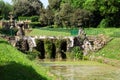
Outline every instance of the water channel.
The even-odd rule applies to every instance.
[[[39,63],[41,64],[47,68],[49,69],[50,73],[51,73],[57,76],[58,78],[58,80],[120,80],[120,69],[118,68],[103,64],[93,64],[95,63],[87,64],[80,64],[82,63],[78,64],[73,64],[75,63],[71,64],[67,63],[68,64],[63,63],[59,63],[59,64],[55,62],[56,63],[52,62],[54,63],[49,62],[51,63],[41,62],[43,63]],[[60,78],[62,79],[59,79]]]

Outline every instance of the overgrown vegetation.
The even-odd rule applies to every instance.
[[[0,33],[6,35],[12,36],[16,35],[16,34],[18,30],[16,28],[8,29],[4,28],[0,28]]]

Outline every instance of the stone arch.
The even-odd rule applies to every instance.
[[[40,59],[44,59],[45,57],[45,50],[44,45],[44,41],[42,40],[37,39],[36,42],[36,50],[40,52],[38,56]]]
[[[62,59],[66,59],[66,54],[65,53],[67,50],[67,41],[65,40],[63,40],[60,45],[60,49],[61,57]]]
[[[56,48],[55,43],[52,42],[52,52],[51,59],[55,59],[56,55]]]

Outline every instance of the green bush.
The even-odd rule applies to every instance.
[[[19,20],[31,20],[31,18],[29,17],[23,16],[18,17]]]
[[[105,28],[109,26],[108,23],[109,23],[109,19],[102,19],[99,25],[97,26],[100,28]]]
[[[40,22],[32,22],[28,24],[31,25],[29,26],[33,28],[40,27],[41,26]]]
[[[4,17],[0,16],[0,20],[2,20],[2,18]]]
[[[32,16],[31,18],[31,22],[38,22],[39,18],[39,16]]]
[[[73,58],[79,60],[83,59],[83,54],[81,49],[79,48],[81,47],[76,46],[78,47],[74,47],[72,50],[71,54],[71,58]]]
[[[31,60],[35,60],[38,56],[39,52],[36,50],[34,48],[32,52],[30,51],[27,52],[27,57]]]
[[[2,28],[0,30],[1,35],[2,34],[9,35],[13,36],[16,35],[16,34],[18,30],[15,28],[10,29]]]

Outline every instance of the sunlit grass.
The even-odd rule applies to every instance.
[[[71,28],[72,29],[68,28],[68,29],[57,28],[34,28],[36,29],[32,29],[32,32],[25,34],[28,36],[74,36],[78,34],[72,35],[71,32],[73,29]],[[120,37],[119,33],[120,35],[120,28],[86,28],[84,29],[86,34],[89,35],[93,35],[104,34],[108,36],[115,37]],[[77,30],[76,28],[75,30]]]
[[[37,29],[33,29],[31,33],[25,35],[34,36],[70,36],[70,33],[66,32],[62,32],[54,31],[45,30]]]
[[[97,56],[102,56],[108,58],[120,60],[120,38],[115,38],[110,42],[102,49],[96,53],[94,54]]]
[[[47,75],[47,70],[43,69],[45,68],[41,66],[37,64],[36,64],[28,59],[26,55],[20,52],[15,48],[13,47],[5,41],[2,39],[0,39],[0,80],[47,80],[50,78]]]

